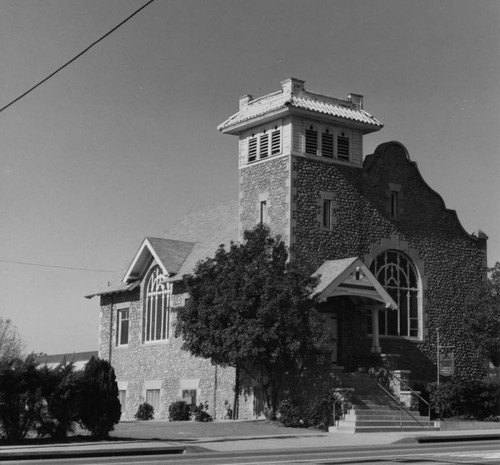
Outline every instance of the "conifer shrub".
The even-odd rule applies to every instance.
[[[114,370],[108,361],[95,357],[91,357],[84,369],[80,382],[78,399],[79,405],[79,420],[82,426],[88,430],[95,439],[103,439],[109,436],[109,432],[114,429],[114,425],[119,422],[121,413],[121,406],[118,397],[118,388]]]
[[[169,407],[169,421],[189,421],[191,417],[191,406],[184,401],[180,400],[172,403]]]
[[[140,404],[137,411],[135,415],[135,418],[139,420],[144,420],[144,421],[153,419],[154,417],[154,410],[153,406],[148,403],[144,402],[144,403]]]

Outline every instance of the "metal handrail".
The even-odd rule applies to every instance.
[[[354,388],[337,388],[333,391],[336,392],[340,392],[340,398],[336,399],[336,400],[333,404],[333,424],[338,426],[338,423],[336,419],[336,405],[337,401],[347,400],[346,395],[350,392],[354,392]]]
[[[418,420],[401,402],[400,400],[399,400],[390,392],[377,380],[376,381],[378,386],[388,395],[399,405],[400,409],[400,428],[402,429],[403,425],[402,424],[402,411],[404,410],[406,414],[413,418],[414,421],[420,425],[420,426],[425,427],[425,425]],[[430,426],[430,421],[429,419],[429,425],[427,426]]]
[[[395,379],[405,386],[411,393],[418,397],[418,399],[427,405],[428,419],[428,426],[430,426],[431,422],[430,418],[431,414],[430,403],[428,402],[414,390],[404,381],[393,373],[391,372],[390,371],[390,375]]]

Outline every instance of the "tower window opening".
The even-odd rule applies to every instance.
[[[390,194],[390,215],[392,219],[398,219],[399,217],[399,193],[396,191],[391,191]]]
[[[269,134],[265,133],[260,136],[260,159],[268,157],[269,153]]]
[[[260,224],[269,224],[268,209],[267,200],[266,202],[265,200],[260,202]]]
[[[337,140],[337,153],[338,159],[346,161],[349,161],[350,142],[348,135],[344,132],[342,132],[338,135]]]
[[[305,153],[315,155],[317,155],[318,151],[318,134],[316,130],[313,126],[311,126],[305,130]]]
[[[257,139],[256,137],[252,137],[249,141],[248,154],[248,161],[251,162],[255,161],[257,157]]]
[[[272,131],[271,138],[271,153],[272,155],[279,154],[281,151],[281,137],[280,130],[276,127],[275,126],[275,130]]]
[[[321,142],[322,148],[321,152],[324,157],[327,157],[332,158],[334,154],[334,144],[333,133],[328,129],[326,129],[322,134],[322,138]]]

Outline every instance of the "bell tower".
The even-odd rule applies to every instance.
[[[251,95],[243,95],[239,101],[239,110],[217,127],[221,132],[238,136],[240,234],[260,222],[268,224],[275,235],[279,234],[288,246],[292,246],[299,235],[330,231],[336,226],[335,212],[341,200],[331,185],[335,183],[335,169],[361,170],[363,161],[363,135],[382,129],[382,124],[363,109],[363,95],[351,94],[345,100],[306,91],[303,79],[288,78],[281,82],[281,90],[254,99]],[[301,220],[308,228],[300,226]]]

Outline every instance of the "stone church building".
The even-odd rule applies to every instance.
[[[101,306],[99,356],[110,360],[116,372],[124,418],[132,418],[141,402],[153,404],[157,418],[168,418],[168,405],[179,399],[209,404],[209,412],[217,418],[224,416],[225,401],[232,402],[235,370],[213,366],[209,360],[195,358],[181,349],[181,341],[174,337],[175,317],[187,297],[182,290],[182,275],[192,273],[197,262],[213,255],[219,245],[240,240],[243,231],[263,221],[289,245],[291,259],[306,262],[321,275],[318,307],[336,340],[332,352],[332,367],[350,372],[366,366],[374,356],[391,356],[409,375],[411,382],[434,381],[436,374],[436,345],[438,329],[442,341],[455,347],[455,376],[462,379],[482,378],[484,367],[473,342],[461,328],[462,305],[469,292],[485,278],[487,236],[483,233],[469,234],[462,228],[455,211],[447,209],[440,195],[428,186],[404,146],[398,142],[381,143],[373,154],[363,156],[363,137],[382,128],[382,123],[363,109],[363,96],[355,94],[340,99],[307,91],[302,80],[285,79],[277,92],[257,98],[247,95],[240,98],[238,111],[217,127],[222,133],[238,136],[239,198],[189,211],[165,237],[146,237],[135,253],[131,250],[130,265],[119,277],[86,297],[99,296]],[[248,387],[240,396],[239,418],[256,418],[261,404],[257,387]]]

